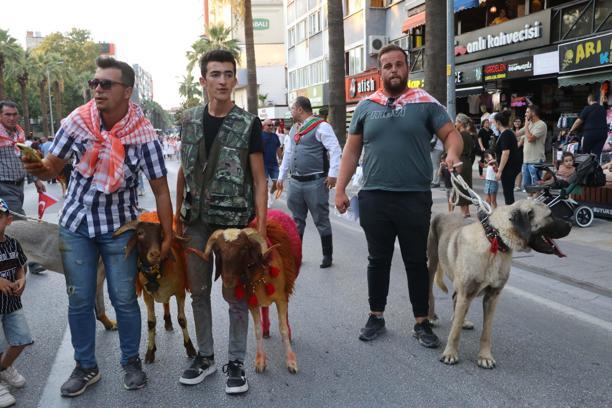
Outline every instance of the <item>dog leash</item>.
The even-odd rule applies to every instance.
[[[460,174],[457,173],[455,169],[451,173],[451,184],[452,184],[455,196],[453,203],[456,207],[459,201],[459,197],[463,198],[470,201],[477,209],[477,211],[483,211],[487,216],[491,214],[492,210],[490,205],[485,201],[472,189],[469,186],[465,181]],[[462,189],[468,192],[469,196],[463,193]]]

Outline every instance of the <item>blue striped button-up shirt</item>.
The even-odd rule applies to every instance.
[[[75,169],[86,150],[93,148],[93,140],[76,139],[60,128],[48,153],[62,159],[72,159],[75,167],[71,175],[66,199],[61,213],[59,222],[61,226],[75,232],[81,223],[85,219],[87,223],[89,236],[94,237],[117,230],[123,224],[137,218],[138,214],[138,172],[143,171],[148,180],[162,178],[167,174],[160,142],[156,140],[142,145],[125,145],[124,180],[118,190],[110,194],[105,194],[97,190],[92,184],[93,177],[86,178]]]

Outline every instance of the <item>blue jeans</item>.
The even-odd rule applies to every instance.
[[[2,323],[4,338],[0,339],[0,353],[2,353],[10,346],[18,346],[29,345],[33,343],[28,324],[23,309],[19,309],[9,314],[1,314],[0,319]]]
[[[125,247],[135,232],[129,231],[113,239],[111,232],[91,238],[88,235],[87,224],[83,220],[75,233],[61,226],[59,232],[59,243],[65,274],[69,304],[68,316],[73,346],[75,351],[74,358],[83,368],[91,368],[97,365],[95,357],[95,326],[96,322],[94,308],[95,303],[98,259],[100,254],[104,263],[109,295],[117,317],[121,354],[121,364],[125,365],[128,360],[138,356],[141,334],[141,314],[135,291],[136,265],[136,250],[125,259]]]
[[[539,171],[535,166],[535,165],[540,163],[524,163],[522,166],[522,189],[525,189],[525,187],[531,185],[535,185],[540,180],[540,176]],[[543,161],[539,162],[543,164]]]

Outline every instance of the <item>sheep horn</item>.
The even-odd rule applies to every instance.
[[[207,262],[210,258],[210,254],[214,245],[219,239],[223,234],[224,230],[217,230],[212,233],[207,242],[204,253],[204,258]]]
[[[243,230],[243,232],[248,238],[251,242],[256,243],[260,245],[262,254],[266,253],[268,249],[268,247],[267,243],[259,233],[255,230],[251,228],[246,228],[248,229]]]
[[[133,220],[129,222],[120,226],[118,230],[117,230],[113,233],[113,237],[116,237],[128,231],[136,229],[139,222],[138,220]]]

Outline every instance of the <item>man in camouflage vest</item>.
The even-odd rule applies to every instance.
[[[313,115],[310,100],[302,96],[298,96],[291,107],[292,118],[300,125],[294,125],[291,129],[282,162],[277,183],[277,189],[282,190],[285,176],[290,172],[290,177],[287,204],[297,225],[299,235],[303,237],[308,212],[309,210],[319,233],[322,245],[323,259],[320,268],[329,268],[332,264],[332,255],[333,249],[331,224],[329,218],[329,190],[335,186],[340,162],[341,150],[336,136],[331,126],[323,120]]]
[[[256,215],[258,220],[257,230],[266,237],[267,183],[264,170],[261,122],[257,117],[236,106],[231,99],[231,93],[236,84],[236,60],[227,50],[212,50],[200,59],[201,78],[200,83],[207,91],[209,104],[184,111],[181,132],[181,166],[178,173],[177,190],[177,209],[175,217],[178,233],[183,233],[191,238],[189,246],[202,249],[215,229],[244,228]],[[180,376],[180,383],[193,386],[203,381],[205,377],[216,370],[214,357],[211,304],[212,262],[205,262],[195,254],[188,254],[188,274],[199,352],[188,369]],[[246,351],[249,315],[246,301],[236,299],[233,291],[223,288],[223,296],[229,304],[230,333],[229,338],[229,363],[223,368],[228,376],[226,390],[228,394],[244,393],[249,389],[243,366]]]

